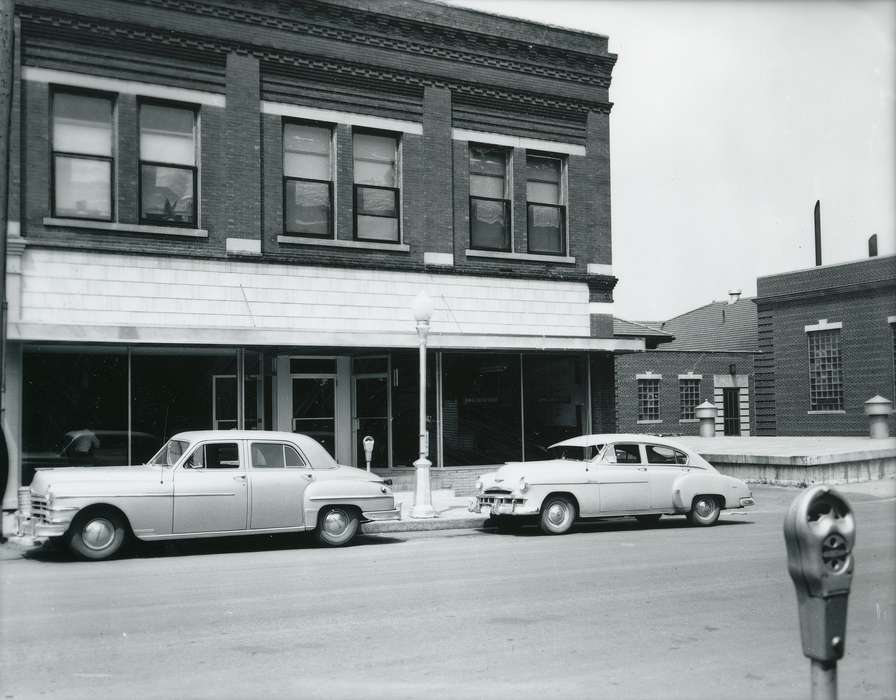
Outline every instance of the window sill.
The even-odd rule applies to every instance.
[[[807,411],[807,415],[826,415],[824,414],[833,415],[845,415],[847,411],[843,410],[811,410]]]
[[[693,418],[691,419],[679,419],[678,423],[699,423],[701,419]]]
[[[663,423],[663,422],[662,418],[658,420],[639,420],[638,419],[637,424],[641,425],[642,424],[658,424]]]
[[[576,260],[574,257],[554,255],[548,255],[508,252],[467,249],[465,253],[467,257],[493,258],[497,259],[540,262],[550,262],[564,264],[575,264]]]
[[[396,243],[382,243],[348,240],[326,239],[286,235],[278,235],[276,239],[278,243],[282,243],[294,245],[305,245],[342,248],[376,250],[407,253],[410,252],[410,246],[406,244]]]
[[[201,238],[208,238],[208,230],[198,229],[175,227],[133,224],[114,222],[94,221],[66,218],[44,217],[43,222],[45,226],[80,228],[114,232],[147,234]]]

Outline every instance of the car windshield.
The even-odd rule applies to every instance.
[[[147,464],[157,466],[173,466],[184,453],[189,446],[189,442],[182,440],[172,439],[167,442],[159,451]]]

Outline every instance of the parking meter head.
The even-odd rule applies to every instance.
[[[855,541],[856,528],[852,509],[843,497],[833,488],[826,486],[815,486],[805,491],[792,502],[784,521],[784,533],[787,550],[789,572],[799,595],[807,595],[811,597],[826,597],[849,593],[854,565],[852,553]]]
[[[371,463],[374,446],[375,441],[373,437],[368,435],[364,437],[362,441],[363,447],[365,454],[365,458],[366,462]]]

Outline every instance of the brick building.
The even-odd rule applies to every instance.
[[[214,0],[17,0],[16,4],[8,279],[9,319],[4,428],[11,455],[4,509],[14,507],[15,491],[41,465],[141,462],[168,436],[182,429],[248,427],[294,430],[313,434],[343,463],[361,464],[359,442],[366,433],[375,436],[374,467],[399,468],[411,464],[417,453],[417,343],[410,304],[421,289],[434,300],[429,387],[431,455],[436,468],[537,457],[547,444],[573,434],[613,429],[614,352],[644,348],[644,339],[613,337],[608,90],[615,59],[605,37],[413,0],[306,0],[301,2]]]
[[[739,292],[733,292],[728,301],[713,302],[664,322],[633,323],[616,319],[615,330],[617,337],[644,337],[648,348],[647,352],[619,355],[615,358],[617,421],[618,432],[643,432],[679,435],[699,434],[699,422],[694,413],[696,406],[708,400],[717,406],[716,434],[749,436],[753,432],[754,394],[754,359],[757,355],[757,311],[752,299],[740,299]]]
[[[759,278],[757,282],[758,334],[760,353],[756,360],[756,427],[759,435],[868,435],[868,425],[863,403],[877,394],[896,400],[896,256],[870,258],[852,263],[827,265]],[[890,416],[891,435],[896,424]]]

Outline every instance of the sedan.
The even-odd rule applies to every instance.
[[[656,522],[664,515],[685,515],[693,525],[709,526],[715,524],[722,510],[742,508],[755,505],[751,493],[744,481],[721,474],[696,452],[672,440],[643,434],[601,434],[579,436],[550,446],[568,451],[579,450],[586,453],[583,459],[564,458],[542,461],[509,463],[480,477],[470,510],[479,513],[488,510],[499,529],[509,529],[536,520],[546,534],[564,534],[577,519],[633,516],[645,524]]]
[[[65,543],[78,557],[93,560],[107,559],[117,553],[130,537],[148,541],[236,535],[312,531],[323,545],[340,546],[351,542],[364,521],[400,519],[390,486],[379,476],[360,469],[338,465],[320,444],[308,436],[285,432],[228,430],[184,432],[174,436],[144,465],[117,467],[79,467],[38,469],[25,502],[31,510],[19,513],[20,533],[40,538],[55,538]]]

